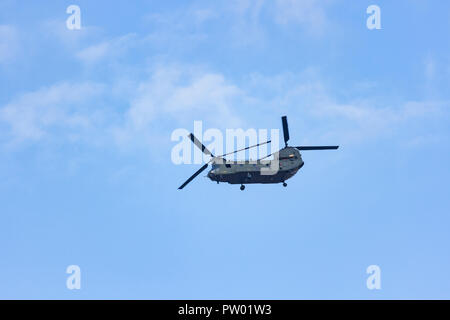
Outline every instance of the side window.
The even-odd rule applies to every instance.
[[[231,168],[231,164],[226,164],[224,165],[228,168]]]

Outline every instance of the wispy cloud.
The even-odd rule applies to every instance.
[[[94,97],[101,95],[104,91],[104,86],[96,83],[85,83],[77,84],[61,83],[35,91],[23,94],[0,109],[0,120],[10,128],[8,143],[18,143],[26,141],[38,141],[46,137],[54,138],[58,137],[62,139],[75,139],[79,138],[81,133],[93,125],[96,118],[96,110],[91,109],[85,104]]]
[[[77,30],[70,30],[67,28],[65,20],[61,19],[44,20],[40,26],[40,32],[46,37],[53,39],[57,39],[66,48],[70,50],[76,50],[85,46],[86,46],[86,42],[98,41],[104,33],[103,29],[97,26],[91,26],[83,25],[81,29]]]
[[[275,9],[274,13],[276,22],[283,25],[295,24],[300,26],[310,34],[320,34],[324,31],[327,24],[327,20],[326,11],[327,1],[309,0],[276,0]]]
[[[110,57],[117,57],[124,53],[129,49],[135,44],[136,44],[137,38],[135,34],[128,34],[109,40],[103,41],[99,43],[85,48],[81,50],[76,53],[76,57],[83,62],[88,64],[92,64],[101,61]]]
[[[238,126],[242,123],[237,108],[246,98],[244,93],[235,85],[226,80],[222,74],[218,73],[201,71],[196,68],[191,68],[183,66],[159,66],[153,72],[150,78],[139,83],[136,90],[130,97],[129,109],[125,112],[123,125],[114,129],[115,138],[120,143],[128,143],[132,140],[148,140],[151,133],[149,129],[156,123],[169,120],[181,125],[191,125],[190,120],[201,119],[216,127]]]
[[[427,81],[431,81],[434,79],[436,72],[436,61],[430,56],[429,56],[425,59],[424,66],[424,72],[426,80]]]
[[[246,99],[244,93],[235,85],[226,80],[222,74],[181,66],[159,66],[147,78],[132,84],[124,83],[119,79],[110,83],[63,83],[54,85],[21,95],[0,108],[0,122],[8,128],[1,137],[4,142],[16,144],[27,141],[38,142],[44,139],[57,139],[69,142],[80,141],[87,144],[100,140],[119,145],[147,145],[152,143],[152,136],[159,133],[152,129],[162,123],[170,122],[173,131],[173,125],[191,125],[190,120],[200,119],[205,120],[214,127],[239,126],[241,122],[236,108]],[[118,104],[112,101],[111,96],[127,104],[126,109],[120,113]]]
[[[220,73],[183,65],[160,65],[152,70],[148,76],[131,84],[127,82],[124,90],[121,79],[107,83],[57,84],[24,94],[13,100],[0,109],[0,120],[10,128],[9,134],[2,139],[9,142],[37,141],[56,138],[69,142],[80,141],[87,144],[98,141],[122,147],[151,145],[169,138],[160,136],[180,126],[189,128],[194,120],[204,120],[208,127],[233,128],[246,126],[245,118],[255,113],[263,113],[273,118],[287,113],[293,121],[300,124],[311,139],[336,141],[348,143],[358,143],[393,135],[399,130],[405,131],[411,123],[422,123],[425,127],[429,120],[438,120],[448,115],[450,103],[446,101],[410,101],[406,99],[395,104],[388,99],[381,101],[377,98],[356,99],[343,101],[335,96],[314,71],[308,70],[302,75],[289,73],[267,76],[255,74],[245,77],[238,83],[230,80]],[[409,139],[418,139],[414,132],[410,132]],[[117,97],[125,109],[114,101]]]
[[[17,54],[18,53],[19,45],[18,33],[17,29],[13,26],[9,25],[0,25],[0,64],[5,63],[12,61]]]
[[[406,98],[380,97],[376,95],[376,83],[365,88],[367,96],[363,99],[359,98],[347,99],[338,98],[332,88],[325,85],[317,71],[310,69],[301,74],[285,73],[272,76],[265,76],[258,74],[251,75],[248,79],[249,90],[258,90],[258,94],[253,96],[266,111],[274,107],[288,113],[294,114],[311,136],[325,140],[332,138],[348,143],[359,143],[388,136],[392,137],[400,131],[409,132],[410,138],[414,138],[415,131],[408,131],[408,127],[413,124],[422,123],[422,127],[426,127],[430,122],[448,117],[450,109],[450,101],[434,100],[410,100]],[[360,90],[360,85],[355,85],[356,90]]]

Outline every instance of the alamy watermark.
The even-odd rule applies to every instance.
[[[81,30],[81,10],[79,6],[72,4],[67,7],[66,13],[71,15],[66,19],[66,25],[69,30]],[[369,30],[377,29],[377,30],[381,29],[381,8],[377,5],[371,5],[366,8],[366,13],[371,15],[366,19],[366,25]]]
[[[367,18],[366,25],[369,30],[372,30],[377,29],[377,30],[381,29],[381,10],[379,6],[375,5],[371,5],[367,8],[366,13],[371,15]]]
[[[77,289],[77,290],[81,289],[81,270],[79,266],[77,265],[69,265],[66,270],[66,273],[71,275],[67,278],[66,283],[66,285],[67,289],[72,290]]]
[[[66,12],[66,13],[71,15],[66,19],[66,27],[70,30],[80,30],[81,28],[81,10],[79,6],[77,5],[71,5],[67,7]]]
[[[255,129],[251,128],[246,130],[240,128],[236,129],[226,129],[225,134],[220,130],[216,128],[209,128],[203,132],[203,126],[202,121],[194,121],[193,135],[197,138],[199,142],[205,145],[212,155],[217,158],[228,155],[228,159],[236,157],[236,154],[247,152],[249,163],[256,163],[258,159],[267,158],[279,150],[279,129],[271,129],[269,134],[269,130],[265,129]],[[202,151],[200,148],[193,147],[193,144],[189,136],[192,131],[182,128],[178,128],[172,132],[170,140],[178,143],[172,148],[171,155],[171,159],[174,164],[201,164],[211,160],[211,155]],[[269,145],[264,142],[271,141],[270,154],[268,151]],[[257,146],[253,148],[236,152],[238,150],[245,149],[250,146]]]
[[[367,274],[370,274],[366,281],[366,285],[369,290],[375,290],[373,289],[380,290],[381,288],[381,268],[377,265],[369,265],[366,270]]]

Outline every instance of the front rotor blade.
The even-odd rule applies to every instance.
[[[207,155],[210,155],[211,157],[215,157],[214,156],[197,138],[191,133],[190,132],[189,137],[194,144],[204,153]]]
[[[271,143],[271,140],[268,141],[247,147],[231,152],[218,156],[219,158],[222,157],[242,151],[255,147],[259,147],[258,146],[266,144]]]
[[[206,164],[203,166],[188,179],[177,189],[182,189],[197,176],[204,170],[208,167],[208,164]]]
[[[337,149],[340,147],[338,146],[297,146],[299,147],[295,147],[299,150],[328,150]]]
[[[284,140],[287,147],[287,142],[288,142],[290,137],[289,136],[289,131],[288,127],[287,118],[286,116],[282,116],[282,122],[283,130]]]

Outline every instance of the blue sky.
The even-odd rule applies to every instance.
[[[367,299],[450,298],[449,212],[450,114],[450,4],[443,1],[293,1],[147,1],[114,3],[110,1],[28,1],[0,0],[0,298],[78,299],[117,298],[146,299]],[[181,192],[176,188],[200,166],[172,164],[170,135],[176,128],[192,129],[194,120],[202,120],[204,128],[280,128],[282,115],[288,115],[292,144],[340,144],[339,151],[303,152],[305,165],[284,189],[281,185],[249,185],[243,193],[237,185],[213,184],[202,174]],[[68,265],[81,266],[81,290],[67,290],[65,272]],[[381,30],[366,29],[366,8],[374,3],[381,8]],[[381,267],[381,290],[366,289],[366,267],[375,264]],[[81,30],[66,29],[67,7],[73,3],[81,7]]]

